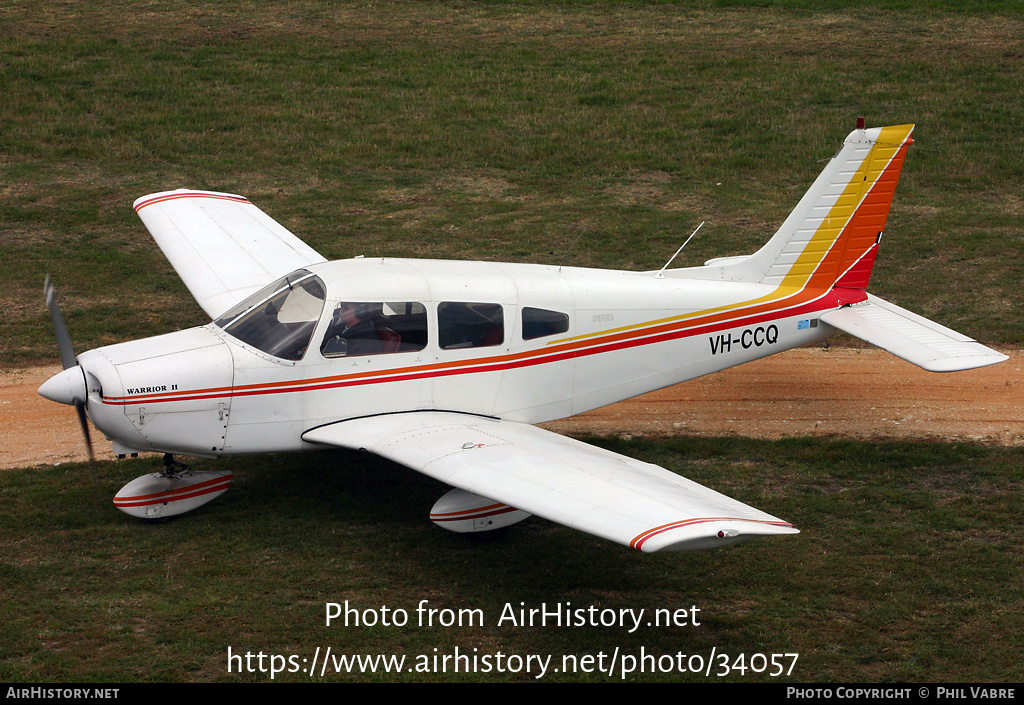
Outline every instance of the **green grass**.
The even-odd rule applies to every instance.
[[[0,520],[0,679],[7,681],[267,681],[269,673],[227,673],[227,650],[311,658],[317,646],[337,654],[400,654],[412,659],[442,653],[497,654],[584,655],[693,654],[799,653],[791,677],[774,679],[748,672],[724,677],[683,673],[629,674],[629,682],[1020,682],[1024,535],[1020,522],[1022,450],[953,444],[793,440],[691,439],[658,441],[588,440],[671,469],[794,522],[803,533],[705,552],[645,555],[536,518],[519,525],[499,542],[476,544],[432,526],[425,515],[444,487],[418,473],[361,455],[339,452],[200,463],[236,469],[236,482],[224,496],[189,516],[150,526],[116,511],[109,499],[129,479],[157,468],[158,458],[5,472]],[[577,608],[698,610],[699,626],[620,628],[497,625],[507,603],[518,610],[522,601],[529,608],[568,602]],[[346,602],[361,611],[405,610],[411,618],[406,627],[324,625],[326,602]],[[333,681],[531,681],[529,674],[338,674],[322,678]],[[479,610],[486,623],[447,628],[417,626],[416,609],[422,599],[435,609]],[[544,681],[621,681],[622,675],[547,673]],[[284,673],[274,680],[309,681],[306,675]]]
[[[873,125],[917,122],[916,143],[907,162],[872,288],[881,295],[993,344],[1020,345],[1021,201],[1024,54],[1021,3],[895,12],[891,3],[833,3],[826,11],[808,12],[797,3],[724,10],[712,3],[323,3],[311,1],[273,4],[189,3],[8,3],[1,11],[0,231],[3,238],[0,303],[8,314],[0,341],[0,366],[56,358],[39,291],[46,272],[54,274],[79,349],[205,322],[129,206],[141,194],[183,186],[241,192],[329,257],[372,254],[560,262],[579,235],[566,263],[619,268],[659,268],[700,220],[709,222],[678,263],[752,251],[772,233],[861,114]]]

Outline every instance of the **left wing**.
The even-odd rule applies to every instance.
[[[255,291],[297,269],[327,260],[243,197],[232,194],[201,191],[179,190],[153,194],[139,198],[134,204],[135,209],[165,255],[204,311],[214,319]]]
[[[762,536],[799,533],[792,525],[657,466],[604,450],[530,425],[458,413],[424,411],[366,417],[334,423],[307,431],[302,438],[307,441],[369,451],[403,464],[453,486],[548,519],[646,552],[688,550],[722,546]]]

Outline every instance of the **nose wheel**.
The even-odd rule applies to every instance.
[[[131,516],[151,522],[164,520],[196,509],[222,494],[229,488],[233,474],[229,471],[194,470],[188,465],[177,461],[171,453],[163,455],[163,471],[139,477],[123,487],[114,498],[113,503],[120,510]]]
[[[191,471],[191,466],[179,462],[175,460],[173,454],[169,453],[165,453],[163,457],[163,463],[164,469],[160,476],[170,479],[176,478]]]

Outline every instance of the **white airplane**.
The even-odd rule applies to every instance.
[[[533,424],[562,418],[823,339],[839,331],[851,333],[931,371],[953,371],[1001,362],[1007,356],[865,292],[914,126],[865,129],[862,120],[773,237],[754,255],[713,259],[703,266],[640,272],[520,264],[359,257],[329,262],[242,196],[185,189],[138,198],[133,206],[212,324],[75,355],[50,289],[48,295],[65,369],[40,387],[40,395],[86,412],[120,455],[144,450],[205,457],[339,447],[371,451],[454,486],[430,511],[433,522],[457,532],[487,531],[513,524],[532,514],[647,552],[707,548],[797,531],[791,524],[660,468],[537,428]],[[169,459],[167,473],[138,479],[121,490],[114,503],[135,516],[150,517],[185,512],[226,490],[227,472],[187,473]]]

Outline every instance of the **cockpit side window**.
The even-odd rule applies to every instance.
[[[325,303],[325,291],[323,283],[317,276],[305,270],[299,270],[282,278],[249,297],[216,320],[214,324],[239,340],[265,353],[285,360],[296,361],[301,359],[307,348]]]
[[[336,305],[321,345],[321,355],[326,358],[347,357],[423,350],[427,343],[427,318],[425,306],[418,302],[351,302],[343,301]]]

